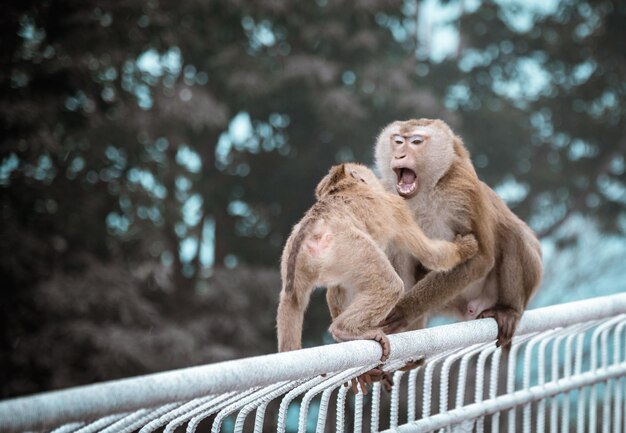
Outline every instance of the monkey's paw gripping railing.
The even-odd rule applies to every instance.
[[[492,319],[476,320],[390,336],[391,357],[384,366],[394,379],[390,392],[377,382],[367,395],[353,393],[344,383],[377,365],[381,352],[379,344],[369,341],[360,341],[238,360],[98,384],[0,402],[0,432],[51,431],[56,433],[184,431],[236,431],[329,431],[468,432],[475,431],[626,432],[626,401],[624,397],[626,376],[626,293],[533,310],[525,312],[509,354],[495,347],[496,325]],[[417,358],[425,358],[422,366],[406,372],[396,369]]]

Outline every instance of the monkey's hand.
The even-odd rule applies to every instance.
[[[381,323],[380,325],[385,333],[389,334],[398,332],[404,329],[408,326],[408,320],[406,315],[402,309],[401,310],[397,304],[392,311],[388,315]]]
[[[470,233],[465,235],[457,234],[455,238],[454,242],[457,246],[459,255],[461,259],[461,263],[475,256],[478,251],[478,244],[476,239],[474,235]]]
[[[477,318],[486,318],[490,317],[496,320],[498,327],[498,333],[496,346],[501,347],[506,350],[510,349],[511,342],[521,315],[518,311],[512,308],[497,305],[482,312]]]

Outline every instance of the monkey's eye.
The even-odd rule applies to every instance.
[[[403,144],[404,140],[404,138],[402,136],[398,135],[394,135],[392,138],[392,139],[397,145]]]
[[[417,145],[418,145],[424,142],[424,137],[420,135],[413,135],[415,136],[411,136],[410,141],[412,144]]]

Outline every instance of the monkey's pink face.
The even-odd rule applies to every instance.
[[[398,194],[405,198],[409,198],[415,195],[418,190],[418,164],[424,143],[427,138],[427,134],[423,131],[414,131],[409,134],[399,133],[392,133],[390,136],[390,142],[392,153],[390,167],[396,175],[397,180],[396,187]]]

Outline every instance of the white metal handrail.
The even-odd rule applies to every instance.
[[[369,395],[355,394],[343,383],[377,365],[381,354],[380,345],[370,341],[357,341],[219,363],[79,387],[0,402],[0,431],[9,433],[35,430],[59,433],[175,431],[178,426],[191,433],[199,427],[212,432],[273,431],[380,431],[417,432],[440,431],[537,431],[568,432],[573,428],[580,432],[626,432],[626,389],[626,293],[527,311],[523,316],[509,354],[494,346],[497,330],[494,320],[485,319],[390,335],[391,355],[384,368],[394,377],[391,393],[376,382]],[[397,370],[408,361],[425,358],[425,365],[407,372]]]

